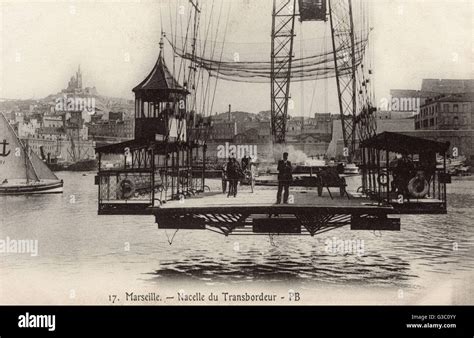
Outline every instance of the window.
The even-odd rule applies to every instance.
[[[434,118],[431,118],[430,121],[430,127],[434,126]]]
[[[469,111],[469,104],[463,104],[463,111],[464,113],[468,113]]]
[[[453,120],[453,124],[456,126],[460,125],[459,124],[459,119],[456,115]]]
[[[448,104],[444,104],[443,107],[443,111],[447,113],[448,111],[449,113],[449,105]]]
[[[458,104],[454,104],[453,108],[454,112],[454,113],[458,113],[459,111],[459,105]]]

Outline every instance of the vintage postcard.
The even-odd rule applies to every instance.
[[[1,0],[0,5],[0,305],[468,305],[474,304],[474,175],[473,1],[429,0],[136,0],[15,1]],[[19,326],[33,325],[29,316],[19,319]]]

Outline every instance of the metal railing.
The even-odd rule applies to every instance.
[[[132,170],[117,170],[101,171],[98,176],[99,194],[99,204],[124,203],[134,203],[153,204],[153,174],[148,170],[141,170],[134,169]]]
[[[422,170],[412,170],[403,177],[398,174],[394,168],[388,168],[373,167],[369,169],[365,179],[365,189],[364,193],[369,197],[377,200],[381,203],[386,203],[390,204],[394,203],[415,202],[421,202],[431,200],[436,200],[446,205],[446,174],[444,169],[436,169],[433,173],[427,174]]]

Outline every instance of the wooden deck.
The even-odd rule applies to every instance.
[[[236,197],[227,197],[227,194],[216,192],[206,192],[193,197],[184,199],[180,201],[170,201],[158,208],[162,210],[179,209],[194,210],[211,208],[220,209],[235,209],[239,210],[246,209],[259,209],[263,208],[280,209],[284,209],[288,210],[298,208],[307,208],[314,209],[321,208],[338,210],[343,209],[349,209],[374,210],[374,208],[386,211],[390,211],[394,209],[388,206],[384,207],[380,207],[375,203],[363,198],[345,197],[336,196],[334,193],[332,200],[326,192],[322,197],[318,197],[316,190],[290,190],[289,204],[276,204],[277,189],[256,189],[253,194],[249,190],[239,191]]]

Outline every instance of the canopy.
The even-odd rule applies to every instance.
[[[447,152],[450,146],[449,142],[444,143],[426,139],[390,132],[384,132],[373,137],[361,143],[361,148],[369,148],[388,151],[398,153],[415,154],[419,154],[427,152],[433,152],[443,154]]]
[[[155,154],[165,154],[182,149],[187,148],[185,147],[194,148],[198,147],[198,144],[194,142],[177,142],[155,141],[151,141],[144,139],[139,139],[135,140],[132,140],[121,143],[109,145],[104,146],[96,148],[96,153],[105,154],[124,154],[127,148],[131,151],[147,148],[145,149],[153,149],[155,152]]]

